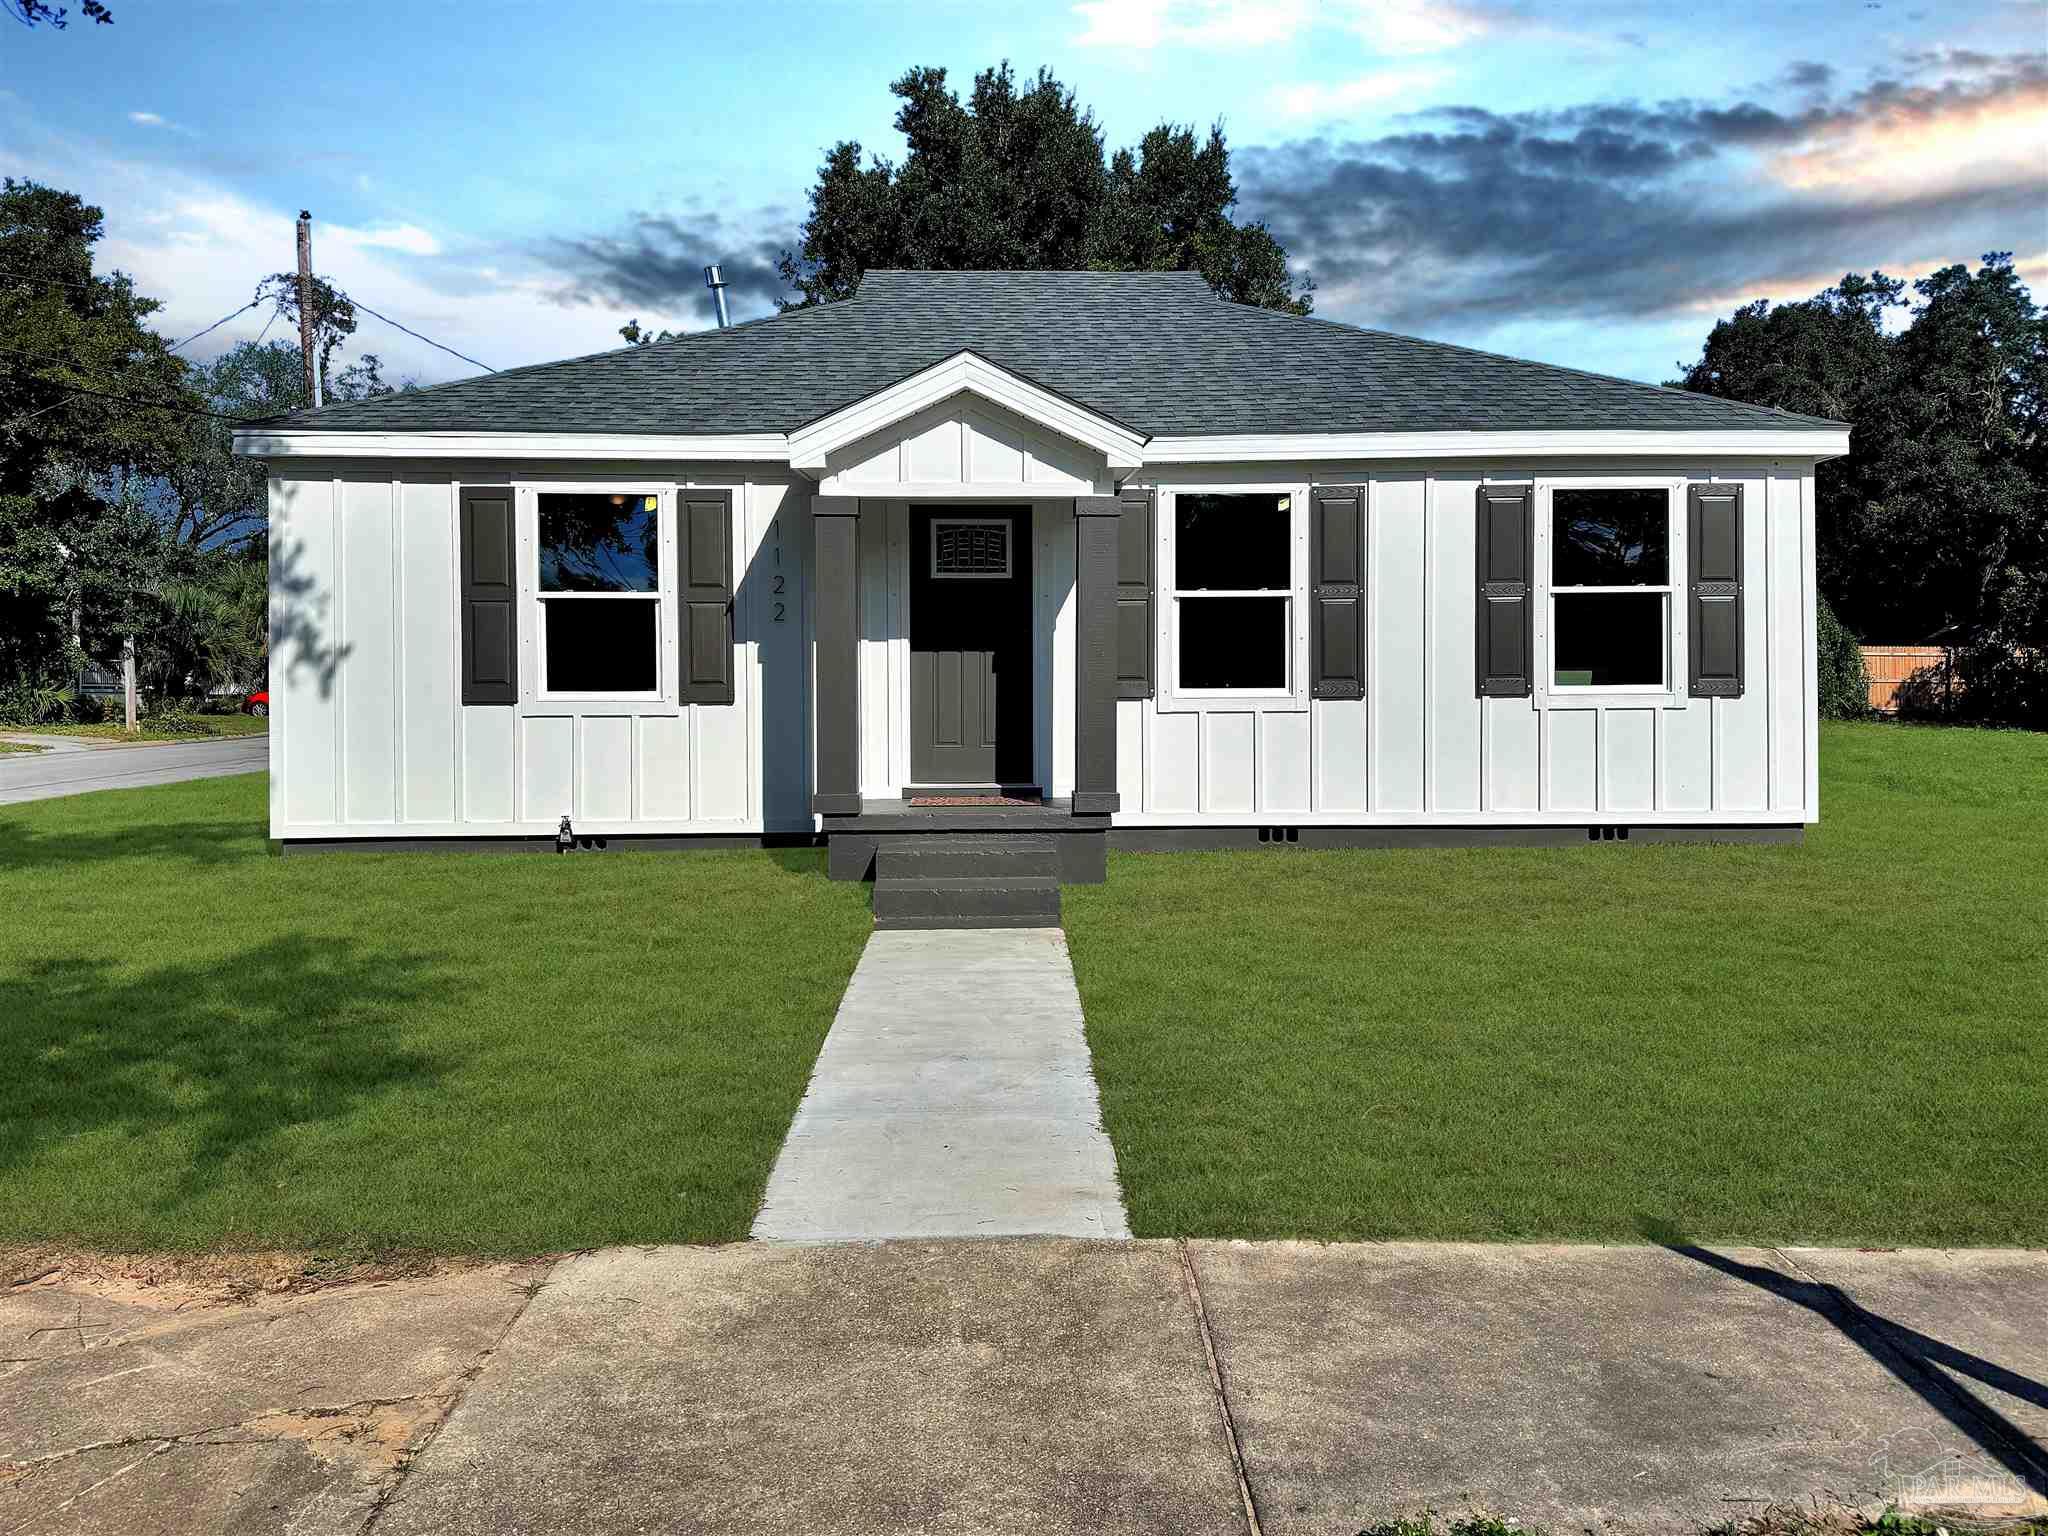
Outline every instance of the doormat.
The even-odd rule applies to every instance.
[[[913,808],[1012,806],[1038,807],[1044,805],[1041,796],[1021,797],[997,794],[997,795],[912,796],[908,803]]]

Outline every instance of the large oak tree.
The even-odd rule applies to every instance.
[[[893,268],[953,270],[1198,270],[1221,295],[1243,302],[1305,315],[1312,306],[1313,283],[1290,272],[1285,252],[1262,221],[1237,222],[1227,143],[1219,124],[1203,136],[1190,127],[1161,123],[1132,147],[1108,155],[1095,116],[1046,70],[1020,85],[1007,63],[979,73],[965,102],[947,87],[943,68],[913,68],[889,87],[900,102],[894,124],[908,142],[902,162],[868,155],[857,141],[839,142],[825,156],[796,249],[783,254],[779,271],[806,305],[849,297],[867,270]]]

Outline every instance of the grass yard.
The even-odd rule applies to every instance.
[[[0,740],[0,756],[11,755],[34,755],[47,750],[39,745]]]
[[[0,808],[0,1233],[0,1242],[66,1241],[111,1248],[233,1246],[528,1253],[618,1242],[712,1241],[742,1238],[870,922],[864,888],[826,882],[815,853],[272,856],[264,842],[265,778],[257,774]]]
[[[1802,847],[1597,845],[1561,850],[1113,855],[1108,885],[1066,891],[1067,924],[1109,1127],[1136,1232],[1266,1237],[1813,1241],[1820,1243],[2044,1244],[2048,1230],[2048,735],[1874,725],[1823,727],[1821,823]]]
[[[172,732],[161,730],[148,716],[139,721],[137,732],[131,733],[119,722],[87,724],[51,724],[19,728],[40,735],[56,735],[128,743],[188,742],[217,738],[266,735],[268,728],[267,718],[237,714],[198,714],[184,716],[187,728]]]

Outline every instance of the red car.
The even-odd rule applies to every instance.
[[[243,712],[256,717],[267,717],[269,710],[269,696],[267,689],[250,693],[244,700],[241,706]]]

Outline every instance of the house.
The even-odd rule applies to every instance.
[[[835,875],[867,875],[878,853],[963,832],[962,855],[1017,833],[1072,879],[1101,878],[1104,850],[1690,837],[1796,839],[1817,816],[1813,471],[1849,445],[1845,425],[1232,303],[1192,274],[870,272],[853,299],[725,329],[275,418],[237,431],[237,451],[269,461],[274,615],[271,834],[289,847],[452,843],[709,845],[822,835]],[[1043,795],[1046,805],[911,805],[927,793]]]

